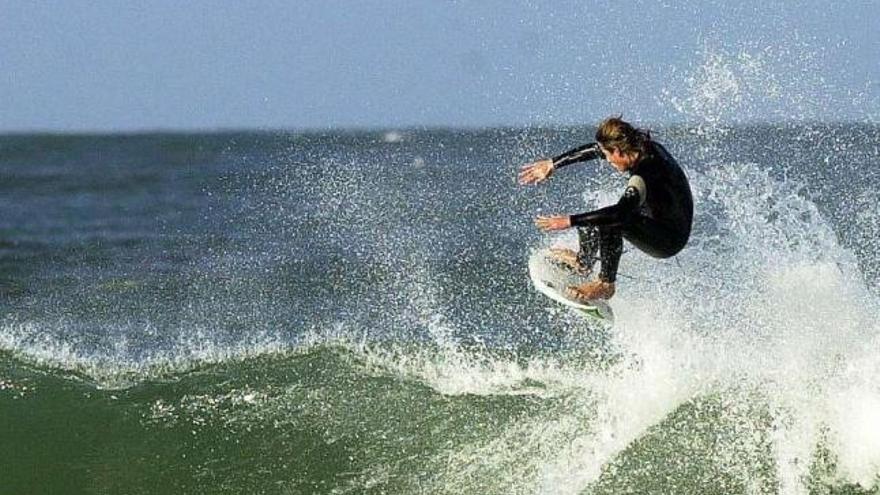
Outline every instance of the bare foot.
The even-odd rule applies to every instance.
[[[609,299],[615,294],[615,284],[599,280],[595,280],[576,286],[568,287],[565,294],[576,300],[583,302],[588,300],[605,299]]]
[[[578,253],[573,250],[566,248],[552,248],[549,250],[550,254],[550,261],[562,266],[580,275],[587,275],[590,273],[591,269],[580,262],[578,258]]]

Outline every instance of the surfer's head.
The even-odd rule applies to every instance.
[[[651,137],[646,132],[635,128],[619,116],[605,119],[600,123],[596,132],[595,138],[606,158],[617,170],[624,171],[632,167],[640,158],[646,154]]]

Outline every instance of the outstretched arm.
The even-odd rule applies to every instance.
[[[556,169],[577,162],[590,160],[604,156],[596,143],[591,143],[568,151],[551,159],[543,159],[524,165],[519,174],[519,184],[532,184],[541,182],[549,178]]]
[[[552,161],[555,169],[574,163],[591,160],[603,157],[603,155],[597,143],[591,143],[570,150],[553,158]]]
[[[645,183],[641,177],[634,175],[630,180],[623,195],[617,204],[577,215],[565,216],[538,217],[535,222],[538,227],[545,231],[553,231],[562,230],[572,227],[593,225],[598,226],[619,226],[627,223],[645,201],[646,195]]]
[[[640,206],[644,203],[646,196],[646,189],[644,181],[640,176],[634,175],[630,179],[624,192],[617,204],[584,213],[571,216],[570,222],[572,226],[619,226],[628,222],[632,215],[636,214]]]

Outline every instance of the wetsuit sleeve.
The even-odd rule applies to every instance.
[[[646,192],[644,182],[641,177],[634,175],[630,180],[622,196],[617,204],[589,212],[571,216],[571,226],[620,226],[625,224],[637,213],[639,208],[645,202]]]
[[[576,148],[575,148],[553,158],[553,162],[554,168],[559,168],[573,163],[601,158],[603,155],[597,143],[592,143]]]

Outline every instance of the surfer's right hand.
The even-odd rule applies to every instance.
[[[572,227],[571,222],[571,217],[566,215],[559,215],[557,216],[539,216],[535,219],[535,223],[538,228],[546,232],[564,230]]]
[[[522,167],[518,177],[521,185],[533,184],[541,182],[547,179],[552,173],[554,169],[553,161],[550,159],[543,159],[525,165]]]

